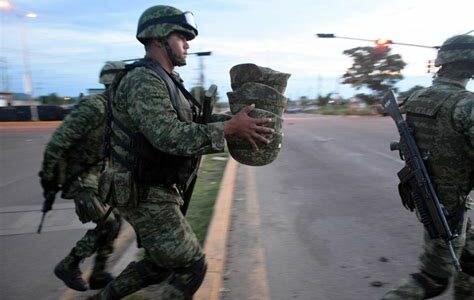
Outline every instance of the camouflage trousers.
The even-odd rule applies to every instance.
[[[156,299],[190,299],[201,283],[206,270],[204,256],[200,245],[194,233],[180,210],[181,201],[176,191],[164,191],[164,189],[152,187],[145,200],[141,199],[136,207],[118,206],[120,215],[126,219],[134,229],[141,246],[145,249],[145,257],[139,261],[131,263],[104,289],[93,299],[119,299],[149,285],[164,283]],[[188,292],[190,286],[192,291]]]
[[[120,227],[120,219],[117,214],[111,213],[101,227],[92,230],[88,230],[84,236],[78,241],[73,249],[76,256],[84,258],[92,256],[96,252],[97,256],[96,262],[105,260],[99,258],[105,258],[111,254],[113,250],[113,243],[118,234]],[[82,223],[93,222],[97,224],[105,215],[109,207],[101,202],[98,196],[97,176],[93,175],[89,175],[72,183],[68,190],[74,200],[76,213]]]
[[[439,239],[431,240],[425,231],[424,238],[424,250],[420,257],[420,271],[437,277],[438,278],[447,280],[454,278],[453,286],[454,288],[454,300],[474,300],[474,278],[463,272],[458,273],[454,269],[449,251],[446,246],[443,240]],[[415,300],[428,299],[425,289],[421,286],[419,282],[412,277],[410,277],[402,282],[401,285],[394,289],[389,291],[383,296],[382,300]],[[462,255],[474,256],[474,229],[472,225],[464,220],[464,222],[458,238],[453,241],[453,247],[458,259]],[[429,283],[436,288],[437,284],[441,290],[447,287],[447,282],[445,286],[433,281]],[[424,279],[430,281],[429,276]]]

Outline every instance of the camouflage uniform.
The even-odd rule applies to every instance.
[[[119,299],[149,285],[166,282],[158,299],[190,299],[202,282],[206,269],[205,258],[198,240],[180,210],[183,200],[176,186],[157,183],[142,183],[137,181],[134,170],[124,165],[121,161],[137,156],[131,137],[126,131],[133,131],[133,135],[142,134],[152,147],[166,154],[182,158],[193,157],[203,154],[224,151],[224,121],[230,117],[214,115],[210,123],[206,125],[195,123],[193,116],[193,104],[179,92],[179,107],[174,106],[169,92],[163,79],[150,69],[143,67],[136,67],[127,72],[116,86],[112,86],[111,110],[113,115],[111,147],[112,161],[101,177],[100,192],[103,197],[108,197],[110,202],[133,227],[142,246],[145,250],[145,257],[140,261],[130,263],[115,280],[108,284],[106,288],[90,299]],[[141,19],[150,12],[158,12],[157,18],[164,14],[182,14],[179,10],[166,6],[155,6],[144,13]],[[177,73],[172,73],[176,80],[180,80]],[[117,120],[123,125],[117,127]],[[171,25],[181,29],[178,25]]]
[[[474,273],[474,236],[471,228],[467,225],[466,210],[472,205],[468,194],[473,189],[474,175],[474,94],[465,89],[465,85],[460,78],[453,78],[441,75],[434,80],[432,87],[418,91],[411,95],[405,105],[407,113],[407,122],[413,130],[416,142],[421,151],[427,151],[431,154],[426,164],[440,202],[445,206],[449,213],[447,220],[452,230],[458,232],[459,236],[453,242],[454,251],[460,259],[464,273],[454,274],[454,270],[448,250],[443,240],[439,239],[431,239],[425,231],[424,244],[424,250],[420,257],[420,272],[413,274],[398,287],[384,295],[383,299],[389,300],[398,299],[428,299],[439,295],[447,288],[450,278],[455,275],[455,296],[457,300],[464,299],[474,299],[473,277]],[[474,44],[470,43],[472,50],[474,53]]]
[[[106,195],[110,192],[110,202],[133,227],[146,253],[142,261],[129,265],[107,288],[113,288],[115,293],[121,297],[131,293],[145,286],[168,279],[176,283],[180,281],[185,284],[194,278],[192,266],[205,258],[195,235],[180,211],[183,201],[175,186],[145,185],[136,183],[132,172],[112,159],[112,162],[101,177],[101,194]],[[162,79],[148,69],[141,67],[132,70],[123,78],[112,101],[114,118],[122,120],[123,124],[134,131],[143,133],[156,148],[166,153],[181,156],[190,156],[223,151],[224,147],[223,121],[203,125],[191,122],[192,116],[190,104],[184,98],[182,103],[186,106],[182,111],[182,115],[188,122],[181,121],[171,103],[168,91]],[[161,299],[179,299],[183,297],[182,292],[175,288],[176,284],[166,286]],[[125,157],[130,155],[125,149],[112,143],[113,150]],[[119,128],[113,128],[114,133],[126,139],[128,138]],[[226,116],[221,116],[221,121],[229,118]],[[103,299],[115,299],[105,295]],[[215,115],[213,121],[220,120]]]
[[[46,147],[41,173],[42,181],[55,182],[61,185],[63,199],[74,199],[76,213],[82,223],[93,222],[97,224],[105,215],[108,207],[102,203],[98,195],[98,175],[103,167],[103,159],[102,146],[105,123],[105,113],[106,95],[101,94],[88,97],[82,99],[75,108],[65,119],[62,125],[56,129]],[[76,244],[68,256],[55,267],[55,274],[71,288],[82,291],[87,289],[87,285],[80,276],[79,262],[97,252],[92,274],[89,280],[90,287],[95,289],[104,287],[112,278],[105,270],[107,258],[112,253],[114,240],[118,234],[120,227],[119,217],[111,213],[100,228],[89,230]]]

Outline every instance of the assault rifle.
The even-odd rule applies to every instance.
[[[199,120],[201,124],[206,124],[209,122],[212,115],[213,107],[216,101],[217,86],[213,84],[209,88],[205,93],[202,105],[202,112],[201,119]],[[194,170],[188,179],[185,188],[184,186],[183,197],[184,202],[181,207],[181,211],[185,216],[189,205],[192,195],[197,178],[197,172],[201,161],[202,155],[197,158],[196,166]]]
[[[398,150],[400,154],[401,159],[405,161],[405,166],[397,174],[400,180],[399,187],[399,192],[404,206],[412,210],[416,207],[419,220],[423,224],[431,239],[442,238],[446,244],[452,258],[452,263],[458,271],[462,271],[460,265],[453,248],[451,241],[457,237],[457,234],[452,233],[446,219],[448,213],[445,208],[439,201],[423,161],[429,159],[425,154],[424,158],[420,153],[408,124],[403,118],[396,101],[396,95],[391,89],[383,99],[382,104],[385,109],[395,122],[400,136],[400,142],[392,142],[390,145],[390,151]]]

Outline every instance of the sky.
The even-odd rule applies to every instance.
[[[212,55],[204,58],[205,86],[216,84],[222,97],[231,90],[229,72],[232,66],[243,63],[252,63],[279,71],[291,74],[285,95],[291,99],[296,99],[302,96],[312,98],[334,92],[348,98],[359,92],[341,83],[341,77],[353,62],[350,58],[342,54],[344,50],[360,46],[374,46],[372,42],[338,39],[317,39],[315,33],[333,33],[341,37],[350,37],[374,40],[380,38],[390,39],[395,42],[434,46],[441,45],[446,38],[473,30],[474,1],[468,0],[441,1],[437,0],[394,0],[390,1],[370,0],[296,0],[288,1],[201,0],[174,1],[110,0],[9,0],[14,9],[0,11],[0,89],[24,93],[23,77],[25,73],[25,65],[29,66],[33,85],[33,96],[39,96],[55,92],[62,96],[77,96],[91,88],[102,88],[98,81],[98,74],[105,61],[139,58],[144,56],[144,48],[135,38],[137,22],[142,12],[149,7],[159,4],[171,5],[183,11],[192,11],[198,24],[199,36],[190,43],[189,52],[212,51]],[[416,85],[429,86],[433,75],[427,73],[427,61],[436,57],[436,49],[392,45],[392,53],[401,55],[407,65],[402,73],[405,78],[396,85],[402,92]],[[182,75],[188,89],[197,85],[200,71],[198,57],[190,55],[186,66],[175,69]],[[38,17],[33,19],[24,17],[27,12],[35,12]],[[474,90],[472,79],[467,89]]]

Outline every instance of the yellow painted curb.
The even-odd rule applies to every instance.
[[[60,125],[63,121],[31,121],[19,122],[15,121],[13,122],[0,122],[0,127],[25,127],[30,126],[43,125],[56,126]]]
[[[216,300],[220,299],[220,291],[222,284],[223,268],[224,270],[227,247],[227,242],[228,232],[230,225],[232,203],[238,164],[234,159],[230,157],[226,165],[221,184],[214,208],[214,212],[213,217],[210,223],[205,242],[204,251],[208,265],[208,269],[203,283],[200,288],[192,299],[199,300]]]

